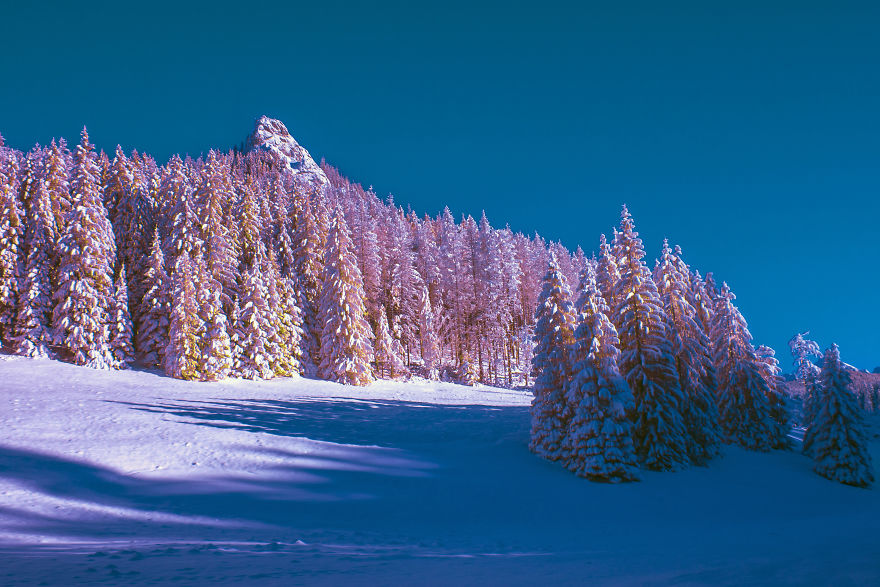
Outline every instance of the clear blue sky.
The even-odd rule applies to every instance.
[[[682,245],[688,262],[731,283],[757,342],[774,345],[786,368],[791,367],[786,342],[795,331],[810,329],[823,348],[838,341],[844,359],[860,367],[880,366],[880,273],[878,266],[880,176],[880,2],[529,2],[358,3],[314,0],[308,3],[212,2],[195,8],[189,3],[5,3],[0,10],[0,131],[13,147],[24,148],[60,135],[74,141],[83,123],[100,148],[138,148],[164,161],[174,152],[198,153],[239,143],[260,113],[280,118],[316,158],[325,157],[350,177],[422,212],[487,213],[492,223],[593,250],[599,234],[617,223],[620,203],[628,203],[653,261],[665,236]]]

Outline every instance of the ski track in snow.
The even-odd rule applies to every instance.
[[[485,584],[877,584],[880,579],[880,493],[836,484],[813,474],[810,460],[794,452],[750,453],[730,447],[711,466],[674,473],[645,473],[643,482],[623,485],[592,484],[527,452],[531,393],[424,381],[378,382],[364,389],[299,378],[257,382],[189,383],[145,371],[101,372],[52,361],[1,356],[0,371],[0,585],[155,584]],[[880,462],[876,435],[871,446],[875,463]]]

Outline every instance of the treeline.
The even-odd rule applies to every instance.
[[[24,153],[0,147],[0,341],[9,351],[26,356],[49,356],[97,368],[124,368],[135,362],[179,378],[209,380],[227,377],[266,378],[301,373],[349,383],[366,383],[374,377],[398,377],[416,373],[427,377],[510,386],[529,383],[534,315],[541,276],[552,251],[572,279],[587,260],[580,249],[573,255],[560,244],[490,226],[484,215],[479,221],[469,216],[457,223],[447,208],[438,217],[418,216],[345,179],[332,166],[322,166],[330,180],[318,185],[297,181],[296,171],[264,150],[213,152],[200,159],[173,157],[164,167],[139,152],[96,153],[84,129],[80,143],[71,152],[62,139]]]

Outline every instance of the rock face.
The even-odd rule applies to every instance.
[[[324,172],[314,160],[306,149],[299,145],[282,122],[262,115],[256,121],[254,130],[247,139],[246,148],[254,151],[259,150],[269,154],[275,161],[279,168],[292,182],[295,188],[302,193],[317,194],[324,192],[330,185],[329,180]]]

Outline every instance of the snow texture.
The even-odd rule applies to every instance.
[[[528,453],[530,393],[416,380],[355,387],[297,378],[262,381],[185,382],[142,371],[95,371],[48,359],[0,357],[0,415],[0,583],[5,585],[152,584],[366,585],[571,584],[876,584],[880,579],[880,553],[876,541],[880,493],[828,481],[812,473],[810,460],[794,451],[757,453],[730,446],[711,468],[692,468],[673,475],[644,471],[642,483],[616,485],[591,483]],[[880,445],[875,437],[869,447],[877,458]]]

